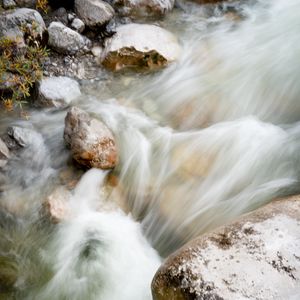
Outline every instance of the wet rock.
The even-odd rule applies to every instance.
[[[8,9],[17,7],[16,6],[16,2],[13,0],[3,0],[3,8]]]
[[[0,137],[0,168],[4,167],[7,163],[8,158],[9,160],[10,155],[8,147],[6,145]]]
[[[22,8],[11,11],[4,12],[0,16],[0,38],[3,37],[10,38],[8,39],[19,41],[19,44],[25,44],[24,37],[24,30],[34,39],[44,40],[45,38],[46,27],[43,19],[39,12],[35,10],[27,8]]]
[[[33,143],[34,140],[38,140],[42,139],[42,138],[39,133],[36,132],[30,129],[20,127],[16,126],[11,126],[13,127],[8,127],[8,128],[4,136],[2,137],[4,142],[8,148],[8,149],[12,151],[17,150],[21,148],[25,148],[29,146]]]
[[[58,187],[48,196],[46,200],[43,204],[41,213],[43,217],[45,217],[51,221],[51,222],[56,224],[61,222],[61,221],[65,220],[70,216],[70,212],[69,201],[71,197],[71,193],[66,188],[62,187]]]
[[[150,70],[160,68],[178,59],[180,52],[180,47],[176,37],[166,30],[154,25],[138,24],[128,24],[120,26],[116,30],[116,34],[111,38],[106,41],[105,48],[102,58],[102,64],[109,69],[116,71],[128,68],[138,68]]]
[[[81,33],[84,31],[85,27],[85,25],[83,21],[77,18],[75,18],[72,22],[71,27],[78,32]]]
[[[276,201],[258,210],[243,216],[238,221],[222,227],[195,239],[170,256],[157,272],[152,283],[153,298],[156,300],[177,299],[267,299],[289,299],[290,295],[299,294],[300,274],[300,196],[294,196]]]
[[[74,160],[86,167],[91,168],[93,167],[103,169],[110,169],[116,166],[118,159],[117,150],[115,140],[111,131],[107,128],[105,124],[98,120],[90,117],[88,113],[76,107],[72,107],[68,113],[65,120],[65,125],[64,138],[68,147],[70,147]]]
[[[121,15],[135,17],[162,16],[172,10],[174,6],[174,0],[116,0],[112,1],[113,5]]]
[[[79,85],[77,81],[67,77],[59,76],[61,77],[52,77],[44,78],[38,83],[37,88],[37,96],[34,102],[34,105],[40,107],[48,107],[63,108],[68,106],[73,101],[81,95]]]
[[[80,18],[85,24],[86,26],[91,27],[100,27],[108,23],[114,16],[114,9],[107,3],[103,1],[99,0],[75,0],[75,10],[77,14]]]
[[[63,24],[59,22],[52,22],[48,28],[49,38],[49,45],[55,50],[60,53],[69,54],[75,54],[79,52],[87,52],[91,44],[90,40],[85,37],[81,35],[77,32],[67,27]]]

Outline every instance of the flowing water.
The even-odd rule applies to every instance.
[[[176,9],[158,24],[176,34],[182,47],[180,61],[157,73],[141,75],[130,73],[116,75],[102,71],[94,82],[82,82],[83,95],[76,104],[107,124],[115,134],[120,154],[120,165],[110,174],[97,170],[88,171],[73,190],[70,200],[70,217],[65,221],[55,225],[40,217],[41,204],[48,194],[61,184],[61,174],[67,170],[78,177],[82,174],[74,169],[62,137],[66,111],[29,110],[30,120],[22,120],[8,114],[2,114],[0,128],[3,133],[8,125],[15,125],[34,130],[35,134],[28,134],[25,148],[12,158],[6,168],[2,186],[0,220],[0,283],[0,299],[24,299],[67,300],[71,299],[136,300],[151,299],[150,282],[162,259],[196,236],[260,206],[277,197],[299,192],[300,158],[300,81],[300,2],[297,0],[234,1],[221,6],[200,6],[179,0]],[[117,178],[118,184],[105,195],[100,192],[108,177]],[[111,202],[121,203],[123,210],[108,207]],[[290,293],[298,299],[299,289]]]

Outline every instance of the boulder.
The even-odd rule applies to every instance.
[[[55,50],[60,53],[73,55],[79,52],[87,52],[91,45],[91,41],[77,32],[67,27],[60,22],[52,22],[48,28],[49,38],[49,45]]]
[[[53,77],[43,78],[37,85],[37,95],[33,105],[40,107],[49,107],[62,108],[66,107],[71,104],[71,102],[80,96],[81,94],[78,82],[77,81],[67,77],[59,76],[61,77]]]
[[[143,17],[163,16],[164,15],[173,9],[175,1],[173,0],[113,0],[112,2],[114,7],[121,15],[125,16],[129,16],[134,18]]]
[[[65,125],[64,138],[68,147],[71,149],[72,155],[75,161],[84,166],[90,168],[110,169],[116,166],[118,159],[117,149],[114,137],[111,131],[107,128],[105,124],[98,120],[90,117],[88,113],[76,107],[72,107],[68,112],[65,121]]]
[[[118,27],[114,36],[106,41],[104,51],[102,57],[102,64],[109,69],[115,71],[130,68],[138,68],[150,70],[162,67],[178,59],[181,50],[176,37],[171,33],[164,29],[154,25],[138,24],[126,24]]]
[[[113,8],[107,3],[103,1],[99,0],[75,0],[75,10],[77,14],[80,18],[85,24],[86,26],[94,28],[96,27],[100,27],[106,24],[113,18],[115,13]]]
[[[1,138],[0,139],[0,168],[4,167],[7,163],[8,160],[10,156],[9,150],[8,148]]]
[[[25,33],[34,39],[43,42],[47,39],[46,31],[46,27],[44,21],[39,12],[35,10],[27,8],[18,8],[20,9],[10,10],[0,14],[0,39],[4,38],[15,41],[19,49],[25,47]]]
[[[300,293],[300,196],[294,196],[275,201],[264,207],[242,217],[238,220],[197,238],[184,246],[168,258],[155,275],[152,284],[153,300],[206,299],[287,299]]]

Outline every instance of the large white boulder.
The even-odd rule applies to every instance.
[[[116,71],[127,68],[157,69],[177,60],[179,57],[181,50],[176,37],[168,31],[155,25],[139,24],[133,24],[135,23],[119,26],[116,30],[116,34],[111,38],[107,40],[104,51],[102,55],[102,64],[109,69]]]
[[[152,285],[153,299],[157,300],[208,299],[296,299],[300,294],[300,195],[276,201],[260,209],[242,217],[237,221],[199,237],[189,243],[168,258],[155,275]]]

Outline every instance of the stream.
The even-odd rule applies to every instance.
[[[31,129],[35,133],[28,135],[27,146],[11,159],[1,175],[0,224],[0,281],[6,282],[15,281],[14,286],[0,287],[0,300],[14,299],[37,300],[151,300],[151,280],[164,258],[195,237],[265,204],[278,197],[299,193],[300,157],[300,70],[299,66],[300,48],[300,2],[296,0],[249,0],[220,5],[203,6],[179,0],[175,9],[162,20],[155,23],[174,33],[179,39],[182,51],[180,60],[161,71],[141,74],[130,72],[114,74],[99,68],[99,76],[93,81],[81,80],[82,96],[75,104],[106,124],[115,135],[120,157],[118,167],[110,174],[106,171],[91,169],[84,174],[72,192],[70,219],[55,225],[40,217],[41,203],[54,189],[62,184],[62,173],[67,172],[78,179],[83,173],[74,167],[63,140],[64,120],[67,110],[40,110],[26,108],[30,116],[28,120],[18,117],[17,112],[1,112],[0,130],[2,134],[9,125]],[[108,177],[117,178],[118,184],[104,197],[100,192],[101,186],[105,185]],[[125,209],[98,209],[99,200],[107,208],[109,202],[121,202]]]

